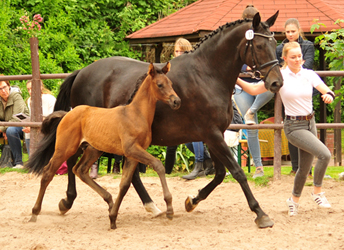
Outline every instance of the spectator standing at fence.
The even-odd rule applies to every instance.
[[[203,176],[214,173],[214,170],[210,156],[206,148],[202,142],[194,142],[190,143],[185,144],[189,149],[191,151],[195,154],[195,163],[193,171],[187,175],[181,177],[188,180],[192,180],[198,177]],[[172,172],[174,166],[176,154],[177,146],[168,146],[166,149],[165,172],[169,174]],[[176,39],[174,50],[174,57],[177,57],[181,55],[186,51],[188,51],[192,49],[191,43],[187,40],[183,38]]]
[[[270,92],[263,93],[259,95],[251,95],[247,93],[238,86],[235,86],[234,101],[236,105],[239,112],[244,119],[246,124],[250,125],[251,124],[256,124],[258,121],[257,113],[255,113],[247,119],[245,115],[255,102],[257,98],[261,95],[266,95],[270,96],[270,100],[274,94]],[[256,168],[253,178],[261,177],[264,176],[263,166],[261,158],[261,154],[258,133],[258,129],[247,129],[247,140],[249,151],[252,156],[254,164]],[[258,11],[253,5],[247,5],[245,9],[242,14],[243,19],[247,18],[252,19]],[[257,84],[262,80],[258,79],[249,77],[250,78],[243,78],[251,84]],[[250,69],[245,64],[242,69],[243,72]]]
[[[314,71],[302,68],[303,60],[300,44],[296,42],[291,42],[284,45],[282,54],[284,61],[284,65],[281,71],[284,80],[284,84],[279,91],[285,110],[284,130],[287,138],[294,146],[298,147],[300,157],[299,168],[295,176],[293,189],[291,198],[287,199],[288,213],[291,216],[297,215],[299,206],[299,200],[315,155],[318,158],[314,170],[313,189],[312,198],[319,207],[326,208],[332,207],[322,191],[322,183],[331,155],[329,150],[317,137],[317,131],[314,116],[312,98],[313,86],[322,94],[322,98],[325,103],[331,103],[334,98],[334,94]],[[267,91],[264,86],[264,82],[253,85],[238,79],[237,83],[246,91],[252,94],[258,94]]]
[[[0,120],[7,122],[19,122],[19,120],[13,117],[13,115],[21,113],[29,114],[29,110],[28,110],[22,97],[20,92],[16,89],[11,87],[9,81],[0,81],[0,95],[1,99],[0,108]],[[14,159],[14,168],[23,168],[22,153],[22,148],[21,139],[23,138],[23,134],[22,127],[0,126],[0,132],[3,136],[6,141],[7,139]]]
[[[44,86],[42,81],[40,81],[41,87],[42,107],[42,111],[43,119],[54,111],[54,107],[56,100],[56,98],[52,95],[50,93]],[[25,132],[25,140],[29,156],[30,154],[30,127],[25,127],[22,132]],[[26,84],[27,89],[30,96],[28,100],[27,99],[27,104],[29,108],[30,114],[31,112],[31,96],[32,82],[30,79]]]

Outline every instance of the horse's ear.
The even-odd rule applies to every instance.
[[[171,66],[170,62],[167,62],[165,66],[162,68],[162,72],[165,74],[167,74],[170,70]]]
[[[269,18],[266,22],[269,27],[272,27],[274,24],[278,16],[279,12],[279,9],[274,15]]]
[[[156,73],[156,71],[153,64],[151,63],[150,63],[148,71],[148,75],[151,75],[151,77],[154,77]]]
[[[261,18],[259,12],[258,12],[254,15],[252,23],[253,29],[254,30],[256,30],[258,27],[261,21]]]

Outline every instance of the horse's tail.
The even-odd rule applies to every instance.
[[[44,168],[49,162],[55,150],[56,135],[56,131],[59,124],[62,119],[68,112],[62,111],[56,111],[46,117],[42,124],[41,130],[43,137],[39,143],[36,149],[29,159],[25,166],[29,171],[38,175],[42,174]]]
[[[57,97],[56,102],[54,107],[54,111],[58,111],[61,110],[65,111],[69,111],[71,107],[70,99],[71,91],[72,86],[76,77],[80,71],[81,70],[77,70],[67,77],[60,87],[60,91]]]

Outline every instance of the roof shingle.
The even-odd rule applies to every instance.
[[[232,22],[241,18],[241,14],[248,4],[253,4],[260,12],[262,20],[266,20],[279,9],[279,16],[271,30],[277,32],[284,32],[284,22],[290,18],[297,18],[304,32],[309,32],[312,25],[318,22],[326,25],[326,28],[321,26],[318,31],[322,32],[340,28],[333,23],[339,19],[344,19],[344,7],[343,0],[276,0],[272,1],[260,0],[200,0],[152,24],[126,37],[131,40],[136,39],[166,37],[192,34],[201,31],[211,31],[228,22]]]

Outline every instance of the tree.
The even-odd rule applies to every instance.
[[[340,29],[333,30],[320,35],[315,38],[315,43],[319,44],[320,48],[325,51],[325,59],[328,63],[328,68],[331,70],[335,70],[339,71],[344,69],[344,42],[343,44],[344,36],[344,28],[338,28]],[[343,98],[344,92],[344,88],[342,84],[343,82],[343,77],[327,77],[327,83],[332,86],[340,85],[340,89],[335,90],[336,96],[337,96],[335,100],[331,106],[333,107]],[[322,23],[318,23],[311,26],[311,32],[313,33],[315,29],[319,29],[320,26],[326,26]],[[338,20],[334,23],[340,26],[344,24],[344,20]],[[344,107],[342,104],[342,108]]]
[[[52,0],[48,1],[34,0],[0,0],[0,27],[0,73],[7,75],[14,75],[31,74],[30,46],[24,29],[18,29],[21,25],[20,18],[27,12],[31,19],[36,14],[40,14],[43,18],[42,29],[38,35],[39,43],[40,69],[42,74],[59,73],[68,73],[86,66],[99,59],[114,56],[124,56],[138,59],[142,57],[140,52],[132,50],[128,42],[124,40],[126,36],[162,18],[195,1],[196,0],[155,0],[153,5],[151,0],[133,0],[129,1],[123,0],[101,0],[97,1],[89,0],[72,1],[68,0]],[[59,89],[60,80],[45,80],[44,84],[56,95]],[[20,86],[25,97],[29,97],[25,87],[25,82],[13,81],[12,83]]]

